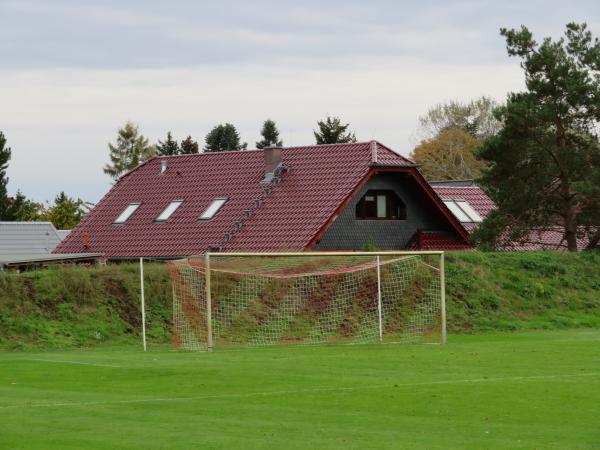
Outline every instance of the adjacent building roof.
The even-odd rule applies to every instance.
[[[443,201],[457,201],[464,200],[484,219],[490,212],[496,208],[495,204],[480,186],[476,184],[473,180],[453,180],[451,181],[435,181],[430,183],[434,190],[440,197]],[[477,225],[474,221],[463,221],[462,224],[469,232],[473,231]]]
[[[51,222],[0,222],[0,253],[1,257],[31,255],[50,254],[54,248],[63,240]]]
[[[152,158],[121,178],[109,192],[55,250],[59,253],[101,251],[110,257],[157,256],[183,256],[202,253],[219,244],[226,251],[269,251],[305,249],[309,245],[340,207],[374,168],[389,169],[410,169],[421,179],[413,162],[378,142],[372,142],[281,148],[281,163],[273,180],[262,182],[265,175],[265,151],[222,152]],[[204,221],[200,217],[216,199],[226,199],[214,217]],[[175,200],[183,201],[166,221],[156,221],[160,214]],[[128,218],[121,224],[114,223],[130,205]],[[456,220],[459,235],[466,233]],[[425,184],[435,201],[439,201],[429,186]]]
[[[490,212],[496,208],[495,204],[480,186],[472,180],[454,180],[450,181],[435,181],[430,183],[437,194],[445,201],[454,200],[454,201],[463,200],[469,203],[474,210],[484,219]],[[505,249],[518,251],[527,250],[564,249],[568,248],[562,230],[556,227],[553,228],[533,230],[527,237],[519,242],[509,242]],[[462,225],[471,233],[476,227],[478,223],[468,222],[462,222]],[[584,249],[588,243],[587,239],[583,234],[578,240],[578,245],[579,249]]]
[[[52,261],[80,259],[88,259],[91,257],[101,256],[98,254],[75,254],[77,255],[68,254],[56,255],[51,253],[61,241],[61,235],[50,222],[0,222],[0,266],[19,265],[42,262]]]

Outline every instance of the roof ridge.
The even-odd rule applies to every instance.
[[[147,162],[156,159],[161,159],[183,157],[195,157],[203,155],[205,156],[210,155],[230,154],[262,152],[266,149],[246,149],[244,150],[209,151],[201,151],[197,153],[172,155],[156,155],[149,158],[132,170],[130,172],[136,169]],[[374,141],[362,141],[360,142],[325,144],[295,145],[297,146],[286,146],[278,147],[283,150],[302,149],[322,147],[341,146],[356,146],[369,144]]]

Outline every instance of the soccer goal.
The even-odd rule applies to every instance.
[[[378,342],[446,342],[444,252],[432,251],[415,252],[317,252],[281,253],[208,253],[203,256],[168,262],[173,288],[173,338],[175,348],[212,351],[214,346],[259,346],[283,344],[359,343]]]

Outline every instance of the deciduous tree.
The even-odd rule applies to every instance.
[[[480,142],[461,128],[450,128],[441,132],[433,138],[424,140],[412,151],[411,157],[419,166],[420,171],[427,180],[453,180],[478,179],[481,175],[485,164],[475,156],[475,152]]]
[[[494,116],[494,110],[500,105],[492,99],[488,97],[483,96],[468,103],[462,103],[458,101],[450,101],[433,106],[424,116],[419,117],[420,127],[420,134],[426,139],[434,138],[447,129],[462,129],[478,140],[483,140],[497,133],[501,127],[501,122]]]
[[[68,196],[62,191],[55,199],[54,204],[49,209],[47,214],[49,219],[57,229],[70,229],[79,223],[87,211],[86,203],[80,199],[75,199]]]

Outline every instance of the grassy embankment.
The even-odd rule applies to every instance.
[[[600,327],[600,253],[571,254],[551,252],[529,253],[466,253],[454,252],[447,255],[448,326],[451,333],[587,327]],[[126,344],[138,341],[140,327],[138,266],[130,264],[100,267],[58,267],[21,274],[0,273],[0,348],[49,347],[81,347],[106,343]],[[148,335],[151,342],[166,343],[171,340],[171,288],[166,266],[158,264],[146,264],[146,280]]]

